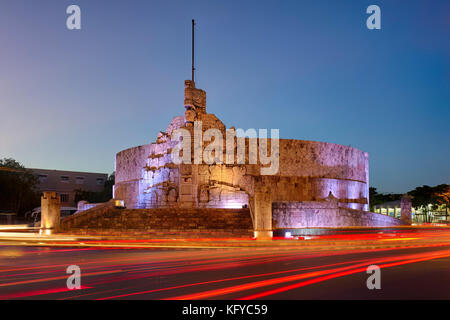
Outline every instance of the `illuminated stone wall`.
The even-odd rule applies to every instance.
[[[337,201],[325,201],[321,202],[275,202],[272,206],[273,228],[278,229],[303,228],[338,227],[385,227],[401,225],[406,225],[407,223],[396,218],[376,213],[365,211],[351,209],[343,207],[339,207]]]
[[[331,193],[340,200],[342,206],[362,210],[368,210],[368,154],[353,148],[327,143],[297,140],[280,140],[280,168],[278,174],[271,176],[260,176],[259,165],[174,165],[171,161],[170,152],[174,145],[166,136],[157,143],[125,150],[116,155],[116,175],[115,198],[123,199],[129,208],[176,207],[189,203],[188,206],[201,207],[240,207],[248,204],[248,198],[254,196],[255,177],[261,177],[265,185],[271,188],[273,201],[316,201],[326,198]]]
[[[248,209],[225,209],[169,208],[139,209],[119,209],[114,207],[113,202],[109,202],[65,218],[62,222],[61,228],[63,232],[68,231],[72,234],[91,234],[108,235],[121,234],[141,236],[155,236],[159,238],[172,238],[181,237],[185,238],[214,237],[250,237],[252,233],[252,221]]]

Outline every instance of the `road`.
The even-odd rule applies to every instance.
[[[191,247],[175,246],[171,248],[148,246],[144,243],[113,241],[61,246],[26,246],[4,243],[0,248],[0,299],[99,299],[103,300],[116,299],[316,299],[450,299],[450,228],[442,230],[402,230],[396,233],[379,234],[375,233],[360,233],[348,235],[330,235],[314,240],[296,240],[266,243],[250,242],[242,247],[234,245],[227,248],[220,246]],[[66,282],[69,275],[65,272],[70,265],[79,266],[81,271],[81,288],[77,290],[68,290]],[[381,289],[368,290],[366,281],[370,275],[366,271],[369,265],[380,266]]]

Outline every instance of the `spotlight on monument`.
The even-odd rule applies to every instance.
[[[290,239],[292,239],[293,238],[291,232],[285,232],[285,238]]]
[[[114,199],[113,202],[114,200],[114,207],[117,208],[125,208],[125,204],[124,200],[118,200]]]
[[[52,230],[50,229],[40,229],[39,234],[41,235],[50,236],[52,234]]]
[[[240,202],[235,202],[229,201],[224,204],[224,208],[231,209],[238,209],[245,208],[244,204]]]

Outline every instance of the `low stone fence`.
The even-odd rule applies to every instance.
[[[105,203],[90,203],[86,201],[79,201],[77,204],[77,213],[88,210],[89,209],[93,208],[100,205],[102,205]]]
[[[332,201],[324,201],[322,202],[275,202],[272,206],[273,221],[274,229],[293,228],[309,228],[324,227],[328,228],[341,227],[384,227],[408,225],[400,219],[384,215],[371,212],[351,209],[337,206],[336,202]]]

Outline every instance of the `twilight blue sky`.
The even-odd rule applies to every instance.
[[[207,91],[207,111],[217,115],[226,125],[244,128],[279,128],[281,137],[332,142],[356,147],[370,153],[371,185],[384,192],[405,192],[419,185],[450,183],[450,129],[450,1],[308,1],[216,0],[192,1],[20,0],[0,0],[0,158],[12,157],[29,167],[86,171],[113,172],[114,153],[126,148],[154,141],[159,130],[164,130],[174,115],[183,115],[183,84],[190,76],[190,25],[192,17],[197,20],[197,86]],[[82,31],[69,31],[66,27],[66,7],[71,4],[80,5],[82,12]],[[366,9],[371,3],[381,6],[382,29],[371,31],[366,28]]]

